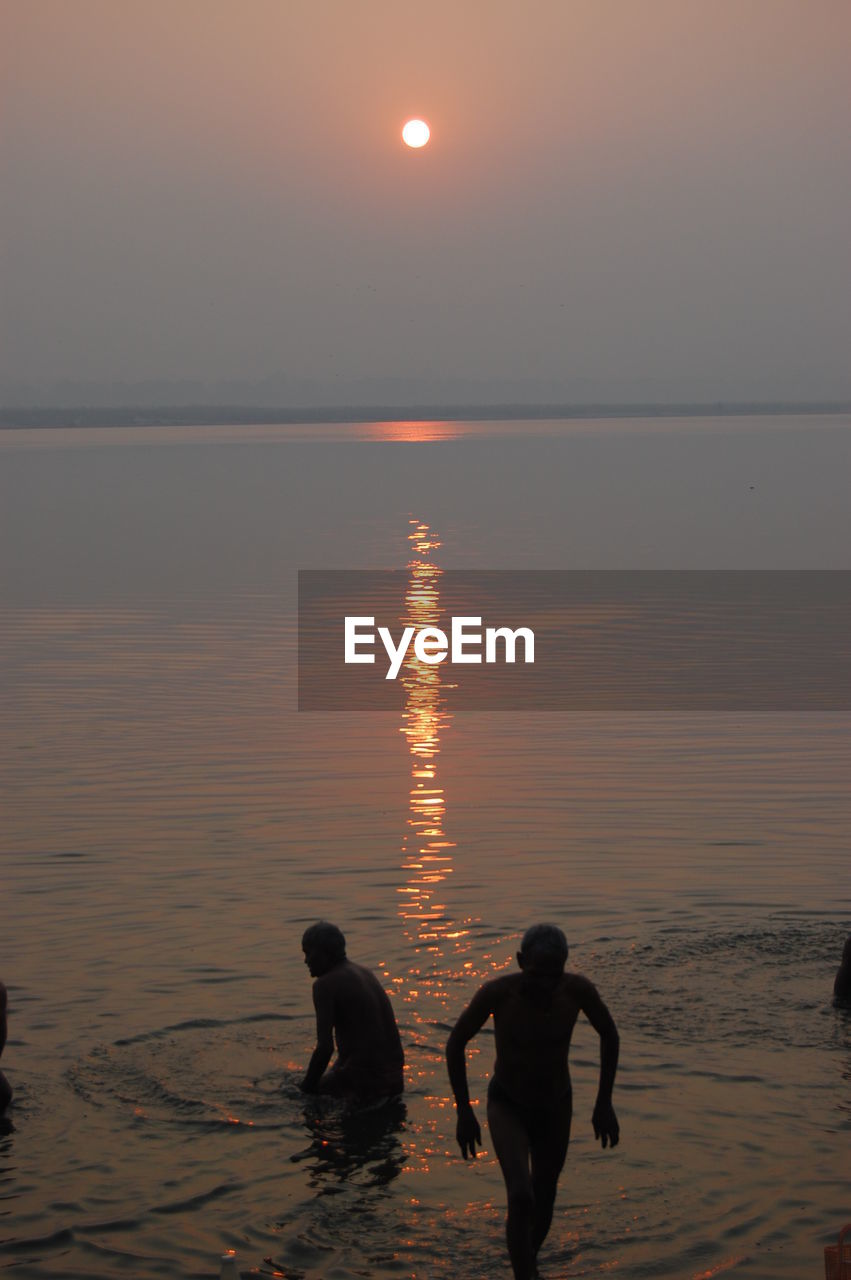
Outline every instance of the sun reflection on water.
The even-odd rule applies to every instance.
[[[406,882],[400,889],[400,913],[407,926],[406,932],[417,952],[424,950],[436,958],[444,952],[441,943],[453,933],[455,941],[467,934],[467,929],[453,930],[441,887],[453,872],[452,851],[456,844],[446,836],[446,798],[443,786],[439,785],[438,768],[442,734],[448,729],[452,718],[446,707],[441,664],[422,663],[410,647],[399,676],[407,694],[401,731],[407,742],[411,760],[411,782],[407,828],[402,841],[402,867],[407,873]],[[411,519],[408,537],[411,557],[408,562],[410,575],[405,597],[403,625],[421,629],[440,625],[440,579],[442,571],[432,558],[442,543],[426,523]]]
[[[396,998],[405,1008],[406,1027],[415,1044],[415,1053],[407,1058],[412,1087],[427,1094],[429,1116],[424,1125],[409,1115],[409,1172],[425,1175],[434,1159],[449,1156],[452,1126],[451,1100],[443,1057],[444,1032],[472,995],[476,981],[492,974],[488,957],[475,957],[477,918],[453,910],[451,889],[456,842],[449,837],[446,794],[440,769],[441,745],[454,717],[447,707],[447,694],[454,686],[445,679],[443,664],[422,663],[410,647],[400,673],[406,696],[400,731],[406,741],[410,758],[410,784],[408,814],[401,844],[403,882],[399,887],[399,912],[412,957],[407,973],[392,978]],[[435,532],[425,521],[409,520],[409,574],[401,623],[418,629],[441,626],[441,569],[435,558],[443,544]]]

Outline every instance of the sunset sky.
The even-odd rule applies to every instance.
[[[199,399],[291,403],[464,400],[806,398],[851,398],[847,359],[851,332],[851,75],[851,6],[844,0],[531,0],[364,0],[1,0],[0,183],[2,190],[0,404]],[[416,152],[401,144],[401,125],[413,115],[429,122],[432,141]]]

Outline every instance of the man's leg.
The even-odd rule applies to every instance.
[[[534,1198],[529,1162],[529,1139],[523,1119],[510,1104],[497,1099],[489,1098],[487,1110],[489,1128],[506,1186],[508,1205],[506,1224],[506,1239],[515,1280],[532,1280],[535,1274],[534,1256],[532,1239],[534,1210]]]
[[[535,1124],[530,1143],[532,1185],[534,1196],[534,1216],[532,1234],[533,1255],[536,1259],[541,1245],[548,1234],[552,1219],[558,1178],[565,1162],[569,1142],[572,1106],[570,1093],[567,1098],[551,1110],[547,1111],[543,1121]]]
[[[0,1114],[3,1113],[10,1103],[13,1095],[11,1087],[2,1072],[0,1072]]]

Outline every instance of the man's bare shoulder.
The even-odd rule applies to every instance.
[[[318,995],[328,997],[355,998],[361,993],[383,992],[384,990],[376,975],[367,967],[346,959],[315,979],[313,984],[314,998]]]
[[[505,974],[490,980],[483,984],[479,992],[482,997],[488,999],[492,1007],[496,1007],[508,998],[520,992],[523,978],[522,973],[515,973]]]
[[[579,973],[565,972],[562,981],[562,992],[577,1003],[580,1008],[585,1008],[588,1003],[599,1003],[600,999],[597,989],[590,979]]]
[[[563,975],[563,981],[569,989],[577,994],[587,994],[596,991],[596,987],[585,975],[569,971],[565,971]]]
[[[332,993],[338,990],[351,980],[352,971],[355,967],[349,961],[345,960],[314,979],[313,986],[314,995]]]
[[[579,974],[565,974],[565,985],[563,989],[569,1002],[581,1010],[600,1035],[616,1035],[617,1031],[610,1012],[594,984],[587,978]]]
[[[479,987],[472,998],[468,1007],[475,1008],[486,1007],[491,1010],[495,1009],[517,985],[517,979],[522,976],[519,974],[507,974],[488,980]]]
[[[348,972],[349,976],[369,985],[381,985],[375,973],[369,968],[353,961],[347,960],[344,965]]]

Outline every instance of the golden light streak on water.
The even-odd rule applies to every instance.
[[[400,887],[400,913],[406,925],[407,934],[417,953],[428,951],[434,959],[444,958],[443,941],[451,930],[457,943],[468,930],[458,930],[447,914],[446,903],[437,899],[439,888],[453,872],[452,851],[456,845],[446,834],[446,795],[438,779],[438,762],[442,735],[448,729],[452,718],[445,705],[441,665],[421,662],[410,647],[399,674],[407,694],[401,731],[407,742],[411,760],[411,782],[407,828],[402,839],[402,868],[407,874],[406,884]],[[441,548],[441,541],[427,523],[411,518],[407,537],[410,549],[408,568],[410,572],[402,623],[418,630],[440,625],[440,579],[442,570],[432,557]]]
[[[405,883],[399,886],[399,911],[414,958],[406,977],[394,981],[413,1027],[419,1056],[426,1058],[426,1065],[410,1071],[414,1085],[428,1088],[428,1119],[416,1123],[409,1117],[409,1126],[416,1136],[409,1158],[422,1174],[428,1171],[430,1157],[449,1154],[446,1142],[450,1099],[442,1054],[435,1044],[434,1027],[457,1015],[472,993],[472,980],[479,975],[471,955],[473,917],[455,918],[450,904],[455,842],[448,834],[446,792],[439,774],[440,743],[451,727],[452,715],[447,709],[445,693],[454,686],[444,682],[441,664],[422,663],[410,648],[399,673],[407,694],[401,728],[410,754],[411,780],[407,821],[401,847]],[[418,629],[441,626],[440,578],[442,571],[433,556],[440,550],[441,540],[427,523],[411,518],[408,539],[410,547],[409,578],[401,624]]]

